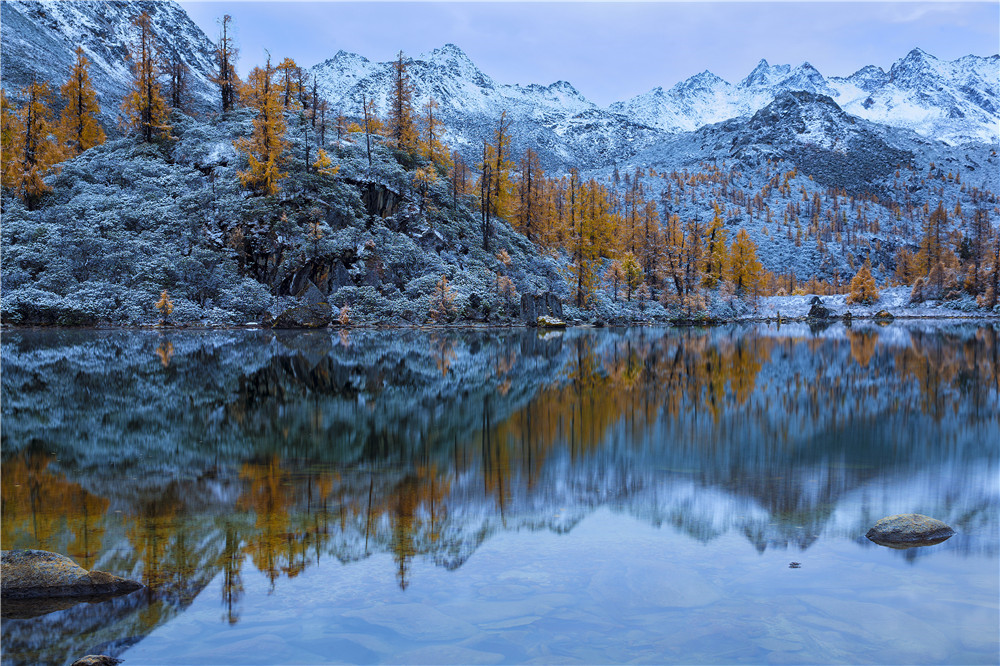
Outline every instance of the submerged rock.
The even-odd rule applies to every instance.
[[[142,588],[140,583],[99,571],[87,571],[65,556],[43,550],[5,550],[0,557],[2,598],[7,599],[33,599],[49,597],[69,597],[122,594]]]
[[[899,514],[880,519],[865,535],[868,539],[880,545],[896,548],[907,548],[920,546],[933,545],[942,542],[955,534],[953,529],[942,521],[924,515],[912,514]]]
[[[115,666],[124,660],[104,655],[87,655],[73,662],[72,666]]]

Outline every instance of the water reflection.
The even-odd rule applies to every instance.
[[[400,590],[411,585],[415,560],[458,569],[486,540],[521,529],[566,532],[600,507],[675,529],[705,544],[735,533],[754,549],[809,548],[822,539],[857,540],[878,517],[903,511],[934,515],[968,536],[937,546],[962,554],[996,555],[1000,421],[998,331],[990,325],[894,325],[886,328],[834,326],[819,332],[797,326],[686,330],[571,331],[540,336],[534,331],[288,333],[252,332],[145,333],[57,331],[7,333],[3,346],[2,547],[36,547],[66,553],[84,565],[138,578],[149,587],[139,593],[105,603],[100,623],[83,605],[29,621],[4,619],[3,647],[7,662],[61,661],[69,654],[120,650],[180,613],[215,579],[221,580],[220,617],[230,625],[241,621],[245,566],[265,574],[272,589],[327,558],[352,563],[378,554],[390,554]],[[920,558],[917,548],[897,556]]]

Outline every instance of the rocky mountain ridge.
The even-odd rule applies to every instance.
[[[913,130],[922,136],[956,144],[972,141],[996,144],[1000,125],[1000,55],[985,57],[970,55],[951,61],[941,60],[917,47],[893,64],[888,72],[871,64],[846,77],[825,77],[807,61],[794,68],[788,65],[771,65],[763,58],[752,72],[736,85],[705,71],[667,89],[659,87],[629,100],[612,104],[608,110],[628,115],[636,121],[671,132],[693,131],[703,126],[739,116],[751,115],[784,92],[803,91],[829,96],[848,113],[874,122]]]
[[[149,13],[162,56],[174,50],[191,70],[187,83],[191,110],[203,112],[218,106],[217,94],[208,77],[214,71],[213,44],[178,3],[152,0],[76,0],[69,2],[26,0],[4,0],[0,5],[0,20],[3,26],[0,40],[3,56],[0,66],[4,92],[16,98],[19,88],[30,83],[32,77],[49,82],[55,97],[70,72],[77,46],[81,46],[90,62],[89,72],[104,115],[106,128],[113,129],[116,124],[120,105],[129,87],[128,45],[136,33],[131,21],[144,11]]]

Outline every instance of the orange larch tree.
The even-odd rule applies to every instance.
[[[96,116],[101,112],[95,91],[90,81],[88,71],[89,62],[81,46],[76,49],[76,58],[69,78],[60,90],[65,104],[60,120],[59,135],[63,144],[74,156],[105,141],[105,134]]]
[[[274,83],[275,70],[268,56],[264,69],[257,67],[250,72],[242,95],[250,108],[258,112],[253,122],[253,132],[250,138],[235,142],[236,149],[246,156],[249,170],[239,172],[240,181],[243,186],[257,193],[268,196],[276,194],[280,188],[280,181],[288,174],[280,171],[282,155],[286,145],[285,137],[286,127],[278,90]]]
[[[158,48],[152,26],[151,18],[146,11],[133,20],[133,24],[137,30],[135,41],[130,45],[129,55],[133,77],[130,86],[130,91],[122,105],[125,116],[124,123],[127,128],[138,131],[144,142],[150,142],[157,136],[169,131],[167,105],[163,97],[158,79],[162,73],[159,63]]]

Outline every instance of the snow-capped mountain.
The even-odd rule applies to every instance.
[[[5,92],[16,97],[19,88],[30,82],[32,77],[49,82],[55,96],[68,76],[78,45],[82,46],[90,64],[89,72],[103,111],[112,121],[104,125],[113,125],[130,80],[127,47],[134,35],[133,19],[144,11],[149,13],[161,53],[175,50],[191,71],[188,81],[190,100],[194,110],[202,111],[217,106],[217,93],[207,77],[214,69],[212,44],[177,2],[153,0],[77,0],[72,2],[57,0],[4,0],[0,5],[0,21],[3,25],[1,41],[3,56],[0,71]]]
[[[458,46],[447,44],[442,47],[406,60],[414,92],[414,104],[419,109],[432,97],[438,102],[440,115],[448,128],[448,140],[453,146],[473,151],[483,137],[490,136],[503,110],[512,124],[515,153],[529,146],[537,150],[547,166],[561,167],[569,164],[596,167],[632,154],[653,142],[662,132],[635,122],[626,116],[601,108],[587,99],[565,80],[547,85],[512,85],[498,83],[480,70]],[[320,93],[334,108],[349,116],[361,116],[362,98],[374,99],[381,116],[387,114],[393,83],[393,62],[374,63],[359,55],[340,51],[333,57],[311,68]]]
[[[970,55],[951,61],[940,60],[917,48],[895,63],[888,72],[871,64],[844,78],[825,78],[808,62],[793,68],[788,65],[770,65],[763,59],[746,78],[734,85],[706,71],[665,90],[659,87],[629,100],[612,104],[610,110],[628,116],[636,121],[671,132],[690,131],[737,116],[751,115],[785,92],[802,91],[829,96],[848,113],[878,123],[911,129],[923,136],[955,144],[970,141],[996,143],[1000,134],[1000,56],[981,57]]]

